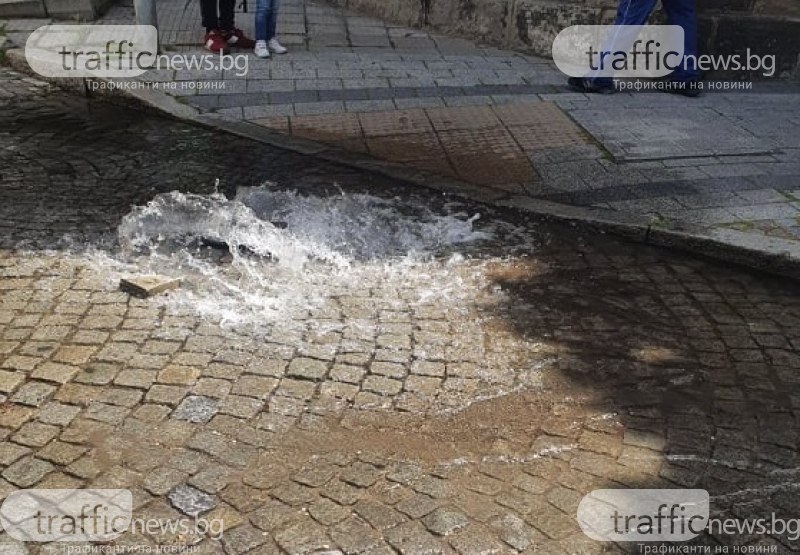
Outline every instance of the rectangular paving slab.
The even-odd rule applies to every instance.
[[[705,107],[663,107],[631,108],[619,106],[600,108],[593,105],[589,108],[570,111],[572,117],[612,154],[616,161],[659,159],[767,153],[771,151],[770,145],[733,121],[726,119],[713,109]]]

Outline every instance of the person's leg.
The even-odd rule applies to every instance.
[[[657,3],[657,0],[621,0],[618,6],[617,13],[614,25],[642,25],[646,24]]]
[[[235,26],[234,21],[234,13],[236,0],[219,0],[219,16],[220,28],[224,31],[229,31],[233,30]]]
[[[204,48],[215,53],[227,53],[228,49],[228,43],[220,28],[220,23],[217,10],[217,0],[200,0],[202,23],[206,31],[204,39]]]
[[[697,44],[697,22],[695,6],[695,0],[663,0],[664,9],[671,25],[678,25],[684,29],[684,55],[690,58],[685,57],[681,67],[672,73],[671,78],[677,81],[693,81],[700,77],[695,63],[698,51]]]
[[[205,28],[207,33],[213,30],[219,29],[219,23],[217,13],[217,0],[200,0],[202,24]]]
[[[622,26],[640,26],[646,24],[656,5],[657,0],[620,0],[613,29],[602,51],[614,52],[621,50],[628,51],[636,39],[636,34]],[[598,88],[613,88],[613,78],[608,76],[592,78],[592,83]]]
[[[235,27],[234,15],[236,0],[219,0],[220,19],[220,26],[223,34],[229,46],[248,49],[254,47],[254,41],[246,36],[243,31]]]
[[[279,6],[280,0],[267,0],[270,8],[267,18],[267,33],[269,50],[273,53],[278,54],[285,54],[288,50],[277,40],[277,21],[279,13]]]
[[[279,0],[267,0],[271,7],[268,18],[267,33],[268,40],[275,39],[277,32],[277,22],[279,6]]]
[[[271,0],[256,0],[255,15],[255,41],[266,41],[270,38],[268,31]]]

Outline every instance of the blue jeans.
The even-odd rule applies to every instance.
[[[261,40],[268,41],[276,36],[277,21],[279,5],[279,0],[256,0],[255,19],[255,40]]]
[[[663,0],[663,6],[667,16],[669,24],[682,27],[684,31],[684,55],[693,57],[687,61],[685,57],[683,63],[672,73],[671,78],[676,81],[686,81],[698,78],[699,74],[694,63],[698,52],[697,47],[697,23],[695,7],[695,0]],[[645,25],[656,6],[658,0],[620,0],[614,25]],[[605,77],[598,77],[593,80],[596,85],[603,87],[613,87],[613,79]]]

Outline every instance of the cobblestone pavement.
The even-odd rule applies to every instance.
[[[463,40],[397,26],[309,0],[289,0],[282,5],[280,35],[293,52],[268,62],[251,58],[248,75],[243,79],[234,72],[157,72],[144,79],[190,84],[198,80],[224,88],[198,89],[194,87],[169,91],[203,112],[226,118],[249,120],[300,137],[324,141],[355,151],[517,195],[648,216],[655,225],[678,225],[687,229],[716,230],[793,240],[800,240],[800,142],[800,88],[795,84],[756,84],[754,92],[711,92],[703,98],[691,100],[670,95],[627,93],[602,97],[570,93],[564,85],[564,76],[547,60],[486,47]],[[158,3],[164,42],[192,52],[198,42],[199,18],[195,1],[173,0]],[[130,8],[116,7],[105,17],[110,21],[130,21]],[[252,15],[241,13],[237,22],[249,31],[252,27]]]
[[[575,511],[583,494],[600,487],[703,488],[710,490],[714,515],[741,518],[797,516],[800,307],[798,284],[560,226],[521,220],[513,214],[474,206],[452,206],[446,198],[403,189],[391,181],[185,125],[63,95],[4,71],[1,80],[0,210],[0,478],[3,496],[18,488],[124,487],[133,491],[136,517],[168,520],[198,513],[226,524],[221,542],[192,533],[126,534],[118,545],[195,545],[207,553],[580,553],[632,551],[636,546],[594,544],[578,531]],[[229,329],[163,301],[129,299],[79,245],[88,243],[113,252],[114,229],[131,207],[169,190],[210,193],[218,176],[223,191],[268,180],[317,196],[362,191],[446,211],[482,212],[479,226],[493,237],[459,249],[465,258],[448,266],[449,281],[464,272],[469,295],[455,303],[443,296],[419,301],[416,282],[345,288],[332,295],[324,309],[306,313],[291,333],[256,337]],[[786,535],[714,535],[694,540],[700,544],[772,546],[787,554],[800,546]],[[33,543],[24,547],[1,535],[8,553],[38,552]],[[40,552],[59,552],[63,546],[48,545]]]

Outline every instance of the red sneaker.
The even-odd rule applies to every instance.
[[[224,36],[229,46],[245,49],[253,49],[255,45],[255,41],[244,34],[243,31],[237,28],[234,28],[229,31],[225,32]]]
[[[212,30],[205,35],[204,47],[208,50],[215,53],[228,53],[229,47],[228,43],[222,34],[217,30]]]

